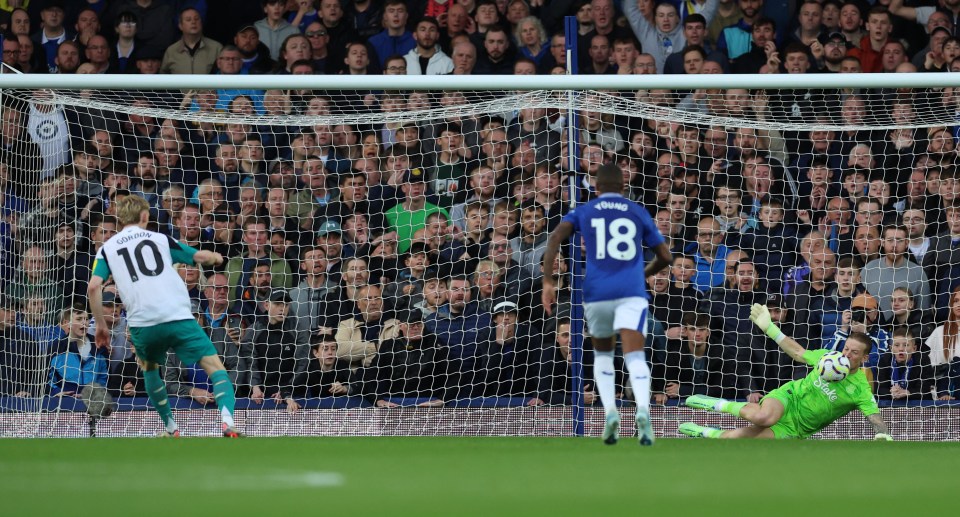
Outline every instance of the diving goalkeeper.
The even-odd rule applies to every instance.
[[[767,394],[759,403],[732,402],[722,399],[696,395],[686,398],[685,405],[694,408],[727,413],[748,420],[752,425],[732,430],[723,430],[688,422],[679,425],[679,432],[690,437],[721,438],[753,438],[800,439],[809,437],[855,409],[859,409],[874,427],[876,440],[893,440],[880,414],[868,381],[861,367],[872,347],[869,337],[860,333],[851,333],[841,353],[850,361],[850,373],[843,381],[825,382],[815,370],[802,379],[791,381]],[[776,342],[793,359],[814,366],[828,350],[806,350],[772,323],[767,307],[755,303],[751,308],[750,318],[759,329]]]

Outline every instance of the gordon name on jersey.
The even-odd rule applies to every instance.
[[[166,235],[143,229],[136,226],[129,226],[105,242],[98,253],[92,273],[105,279],[112,276],[125,307],[129,324],[133,327],[143,327],[193,318],[188,291],[182,279],[173,265],[177,263],[193,264],[194,249],[179,242]]]

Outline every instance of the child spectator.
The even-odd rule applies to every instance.
[[[775,197],[767,196],[761,202],[758,225],[745,230],[740,237],[740,247],[750,251],[757,266],[761,277],[768,279],[767,284],[768,291],[779,292],[782,288],[780,281],[788,269],[796,265],[798,261],[797,251],[798,243],[795,228],[786,226],[783,222],[785,213],[782,199]]]
[[[358,383],[352,382],[353,378],[348,362],[337,358],[338,346],[332,337],[320,334],[313,334],[310,339],[312,359],[308,364],[305,383],[301,388],[301,394],[319,398],[351,395],[359,392]]]
[[[902,326],[909,329],[914,339],[925,341],[935,328],[930,317],[930,311],[923,311],[916,309],[913,292],[907,286],[900,286],[895,288],[890,297],[892,317],[881,316],[881,326],[892,335],[894,329]]]
[[[61,311],[60,326],[65,335],[54,346],[54,350],[63,351],[51,358],[49,380],[51,396],[79,396],[82,389],[86,386],[94,384],[105,387],[108,381],[109,361],[109,351],[105,348],[98,348],[88,337],[89,315],[82,306],[78,305]]]
[[[883,400],[904,401],[929,399],[934,379],[929,355],[918,351],[915,337],[907,327],[901,326],[894,330],[890,351],[881,356],[877,376],[877,397]]]

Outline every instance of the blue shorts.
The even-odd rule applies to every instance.
[[[647,319],[649,303],[645,297],[629,297],[619,299],[584,303],[584,309],[586,322],[589,335],[600,338],[612,337],[615,332],[622,330],[636,330],[646,336]]]

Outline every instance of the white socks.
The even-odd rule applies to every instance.
[[[638,351],[625,354],[624,359],[630,378],[630,380],[638,410],[648,411],[650,403],[650,370],[646,360],[644,351]]]
[[[223,423],[229,427],[234,427],[235,423],[232,415],[229,410],[225,406],[221,410],[221,418]]]
[[[608,414],[617,410],[616,401],[614,355],[613,351],[608,352],[594,351],[594,376],[596,388],[605,411]]]

